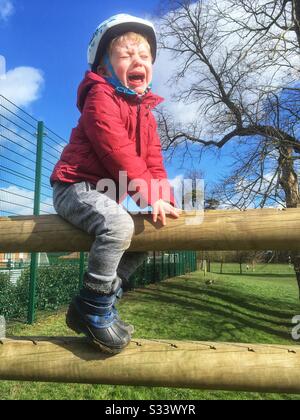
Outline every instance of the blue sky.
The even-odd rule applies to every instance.
[[[85,2],[77,0],[54,0],[50,1],[30,0],[14,0],[14,13],[4,22],[0,26],[0,53],[6,58],[7,70],[21,66],[30,66],[41,70],[45,81],[40,100],[32,104],[31,111],[36,118],[46,120],[49,126],[55,128],[66,138],[69,134],[70,126],[75,124],[79,114],[75,106],[77,87],[87,67],[86,60],[86,52],[88,43],[94,30],[101,21],[111,15],[122,12],[134,13],[141,15],[153,12],[159,2],[152,0],[146,2],[126,1],[110,1],[89,0]]]
[[[128,13],[143,17],[155,16],[160,2],[155,0],[148,0],[144,2],[130,1],[110,1],[89,0],[85,2],[77,0],[50,1],[30,0],[0,0],[0,55],[4,56],[6,61],[6,71],[11,73],[11,86],[3,94],[14,92],[11,99],[20,100],[19,106],[25,109],[37,119],[45,121],[46,125],[68,141],[72,127],[76,126],[79,115],[76,106],[76,100],[77,88],[87,68],[86,57],[87,46],[94,30],[100,22],[114,14],[121,13]],[[181,165],[182,157],[179,152],[175,155],[175,159],[166,163],[169,178],[173,180],[176,176],[183,175],[194,163],[194,168],[204,171],[206,182],[212,183],[224,174],[225,168],[230,162],[229,156],[230,148],[224,149],[221,156],[216,157],[212,154],[206,154],[199,164],[197,146],[193,150],[193,159],[186,159],[184,165]],[[22,85],[22,90],[14,81],[16,77]],[[154,93],[163,94],[155,90],[154,84]],[[27,84],[28,90],[23,86]],[[26,95],[30,98],[26,101]]]

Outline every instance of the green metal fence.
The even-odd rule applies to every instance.
[[[52,191],[49,181],[53,168],[67,142],[46,126],[43,121],[39,121],[4,97],[0,94],[0,217],[6,217],[18,215],[30,215],[51,214],[55,213],[52,202]],[[82,283],[83,275],[87,262],[88,253],[72,254],[10,254],[0,255],[0,315],[5,315],[7,319],[18,319],[30,323],[34,322],[37,310],[55,310],[68,303],[71,298],[78,290]],[[130,279],[132,287],[137,287],[196,270],[196,252],[179,252],[149,253],[149,257]]]

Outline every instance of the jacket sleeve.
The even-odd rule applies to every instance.
[[[164,187],[161,192],[159,197],[166,201],[170,202],[174,207],[175,201],[173,189],[168,181],[167,173],[164,166],[163,159],[161,143],[160,138],[158,134],[156,121],[152,113],[150,115],[151,117],[150,122],[152,135],[148,145],[148,151],[146,161],[147,166],[152,175],[154,179],[160,180],[164,180]]]
[[[85,132],[95,151],[98,157],[100,162],[110,174],[112,178],[118,186],[120,171],[127,171],[128,184],[134,180],[140,179],[144,181],[144,185],[138,186],[135,191],[128,191],[129,195],[133,196],[138,190],[144,201],[144,206],[153,205],[153,201],[151,195],[151,181],[153,177],[147,166],[146,161],[137,155],[136,148],[136,144],[129,138],[128,133],[121,118],[119,105],[112,96],[97,87],[91,90],[86,100],[82,115],[82,121]]]

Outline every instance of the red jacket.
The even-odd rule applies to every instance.
[[[147,204],[151,206],[158,197],[151,195],[151,180],[158,180],[167,179],[167,174],[164,168],[160,141],[157,131],[157,125],[151,110],[164,100],[150,91],[140,100],[136,96],[131,97],[116,93],[114,88],[102,77],[92,72],[88,71],[78,90],[78,101],[77,105],[81,113],[78,125],[72,132],[69,144],[65,148],[51,176],[51,186],[56,181],[71,183],[88,181],[95,185],[100,180],[106,178],[114,180],[119,192],[119,171],[127,171],[128,182],[125,188],[125,194],[116,201],[122,202],[128,193],[133,196],[136,192],[128,192],[127,188],[130,181],[137,179],[144,179],[149,189],[137,188]],[[171,186],[166,180],[167,188],[159,192],[159,198],[168,199],[174,206],[174,198]]]

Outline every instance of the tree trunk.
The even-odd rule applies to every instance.
[[[293,19],[295,27],[295,31],[297,38],[299,46],[299,50],[300,48],[300,0],[293,0]]]
[[[279,180],[280,184],[285,192],[287,208],[296,208],[300,206],[299,180],[294,168],[293,153],[293,148],[283,147],[281,149],[281,155],[279,159],[279,163],[281,168],[281,172]],[[296,275],[299,292],[299,301],[300,299],[300,251],[292,253],[292,260],[294,268]],[[300,2],[299,0],[295,0],[298,6],[298,10],[300,8],[299,4]],[[299,11],[299,18],[300,16],[300,9]]]
[[[294,265],[295,273],[296,271],[296,276],[299,292],[299,301],[300,299],[300,255],[299,253],[297,254],[294,253],[292,256],[292,260]]]
[[[287,208],[296,208],[300,205],[299,182],[297,174],[294,168],[293,153],[293,148],[282,146],[280,152],[281,154],[279,159],[279,163],[281,170],[279,177],[279,181],[285,193],[286,201]]]

